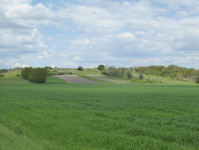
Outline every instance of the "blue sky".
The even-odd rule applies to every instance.
[[[30,66],[35,67],[55,66],[58,67],[75,68],[81,65],[86,68],[91,68],[96,67],[100,64],[109,65],[114,65],[118,67],[161,65],[167,66],[173,64],[190,68],[198,68],[199,58],[199,0],[104,0],[14,0],[0,0],[0,68],[9,68]]]

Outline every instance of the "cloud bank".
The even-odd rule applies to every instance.
[[[110,1],[101,0],[93,1],[89,0],[73,1],[60,1],[46,4],[47,1],[41,1],[33,7],[31,0],[18,0],[14,1],[8,0],[0,0],[0,68],[21,67],[25,65],[36,67],[52,66],[63,67],[77,67],[80,65],[86,67],[96,67],[100,64],[122,66],[126,67],[131,66],[156,65],[166,65],[175,64],[181,66],[198,68],[197,64],[199,60],[199,11],[199,2],[196,0],[177,0],[173,1],[163,0],[145,0],[139,1],[135,0],[131,1]],[[174,56],[176,58],[174,63],[173,61]]]

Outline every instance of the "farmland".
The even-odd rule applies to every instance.
[[[98,84],[94,85],[72,84],[51,76],[48,79],[46,84],[33,84],[22,80],[24,84],[0,84],[0,149],[7,150],[17,150],[26,149],[31,150],[35,149],[42,150],[61,150],[70,149],[85,150],[102,149],[106,150],[113,149],[189,149],[199,149],[198,140],[199,142],[199,136],[198,132],[199,128],[199,105],[198,96],[199,98],[198,86],[186,84],[182,85],[166,84]]]

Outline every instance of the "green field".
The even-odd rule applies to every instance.
[[[199,86],[193,83],[175,84],[171,81],[172,84],[109,84],[105,83],[92,85],[82,84],[72,84],[52,76],[48,77],[47,83],[43,84],[34,84],[16,76],[20,71],[20,69],[16,69],[4,74],[5,76],[0,79],[0,150],[80,150],[119,150],[146,149],[155,150],[178,149],[195,150],[199,149],[199,103],[198,99],[199,95]],[[98,74],[98,71],[90,69],[79,73],[81,76],[89,72],[91,74]]]

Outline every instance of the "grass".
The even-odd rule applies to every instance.
[[[83,71],[80,71],[75,68],[74,69],[70,68],[57,68],[59,69],[57,70],[62,69],[66,71],[73,72],[75,76],[76,75],[79,75],[77,76],[82,75],[102,75],[100,70],[96,69],[97,68],[89,69],[83,69]]]
[[[4,77],[0,77],[0,84],[30,84],[30,82],[21,78],[22,77],[18,77],[17,74],[21,74],[21,69],[19,68],[15,68],[17,69],[14,69],[6,73],[0,73],[4,75]]]
[[[157,80],[158,81],[164,82],[166,84],[183,84],[192,85],[196,83],[192,82],[187,82],[173,79],[161,77],[159,77],[151,75],[144,75],[144,79],[148,79],[148,78]],[[133,74],[135,77],[139,77],[139,73],[138,73],[134,71],[133,70]]]
[[[93,84],[89,85],[64,83],[54,77],[50,77],[46,84],[0,84],[0,149],[5,150],[21,149],[32,150],[64,150],[68,149],[81,150],[118,150],[123,149],[127,150],[138,149],[162,149],[164,150],[169,149],[194,150],[199,149],[198,140],[199,142],[199,105],[198,96],[199,98],[198,86],[194,85],[183,85],[155,84],[151,85],[147,84]]]

